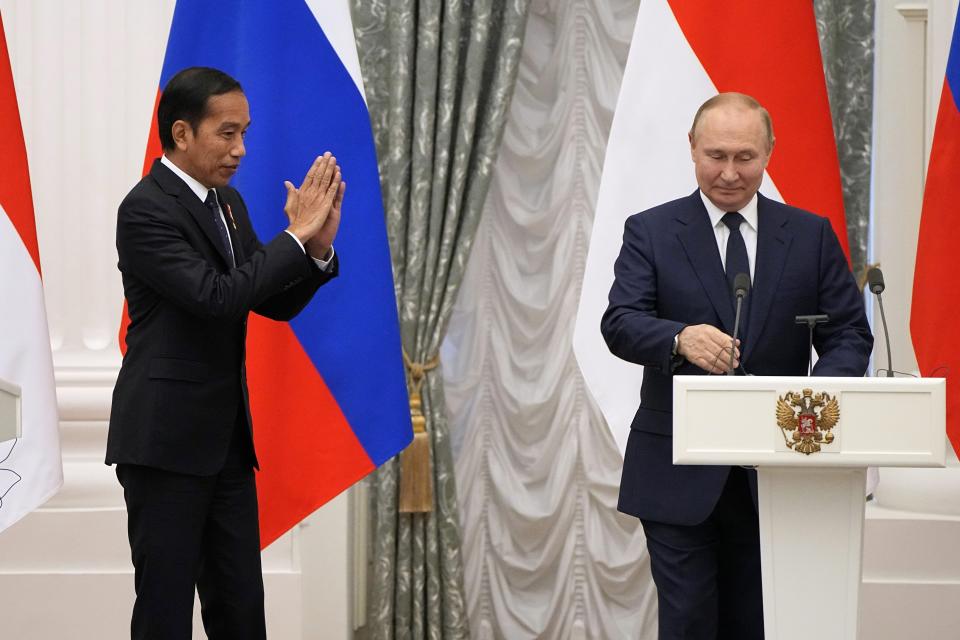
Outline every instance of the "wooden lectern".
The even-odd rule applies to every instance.
[[[786,377],[675,376],[674,381],[674,464],[741,465],[757,466],[765,632],[767,640],[854,640],[858,636],[866,471],[867,466],[943,467],[945,451],[945,383],[944,379]]]

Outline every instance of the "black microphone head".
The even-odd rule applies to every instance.
[[[748,274],[744,273],[739,273],[734,277],[733,292],[735,297],[741,297],[746,295],[749,291],[751,286],[751,282]]]
[[[881,270],[878,268],[874,267],[869,269],[867,275],[867,279],[870,291],[875,294],[879,294],[884,291],[885,287],[883,276]]]

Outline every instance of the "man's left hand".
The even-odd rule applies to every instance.
[[[342,182],[335,196],[329,215],[320,230],[305,243],[305,249],[308,255],[316,259],[325,260],[329,259],[329,254],[339,227],[341,216],[341,207],[346,186],[346,182]]]

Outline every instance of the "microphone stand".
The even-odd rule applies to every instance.
[[[814,315],[798,315],[794,318],[797,325],[807,325],[809,330],[808,353],[808,376],[812,376],[813,333],[816,325],[826,323],[830,320],[828,314],[818,314]]]
[[[886,373],[886,377],[894,377],[894,373],[891,367],[892,360],[890,343],[888,335],[887,323],[885,317],[884,308],[882,302],[882,297],[878,294],[876,295],[880,311],[884,334],[885,338],[888,363],[888,367]]]
[[[892,369],[892,362],[891,347],[881,294],[885,288],[882,274],[878,268],[874,268],[868,273],[870,290],[876,297],[880,311],[881,318],[884,334],[888,365],[886,373],[886,377],[894,377],[894,373]]]
[[[738,290],[736,296],[736,305],[734,329],[731,343],[731,347],[728,371],[727,375],[735,376],[734,364],[734,355],[739,327],[742,305],[745,296],[745,292],[741,290]]]
[[[733,292],[736,299],[735,322],[732,337],[729,364],[727,375],[735,375],[734,362],[734,356],[743,302],[745,297],[749,291],[751,286],[751,281],[748,273],[736,273],[733,285]]]

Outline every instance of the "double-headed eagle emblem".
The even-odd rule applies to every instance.
[[[825,392],[814,394],[811,389],[804,389],[799,393],[791,391],[778,398],[776,411],[777,423],[783,434],[787,447],[802,454],[808,455],[821,451],[821,444],[828,445],[832,443],[835,437],[832,431],[836,426],[840,417],[839,404],[835,396],[831,396]]]

